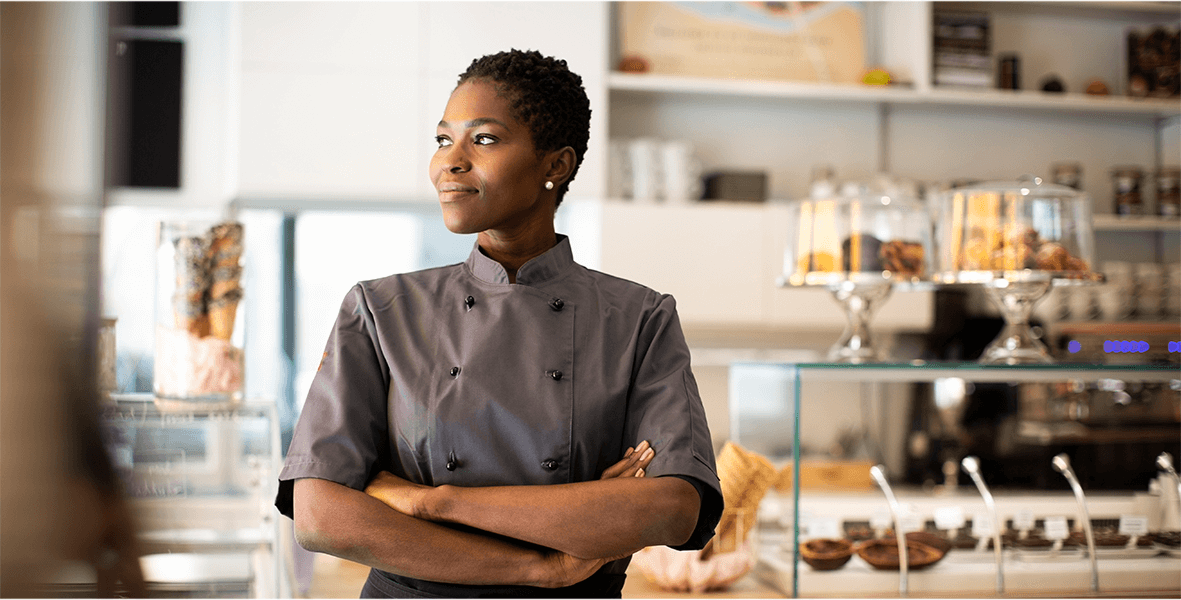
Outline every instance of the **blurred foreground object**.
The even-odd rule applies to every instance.
[[[747,450],[732,442],[726,442],[717,458],[717,465],[725,507],[714,538],[700,551],[679,551],[666,547],[648,547],[635,554],[632,561],[653,584],[667,591],[696,593],[725,590],[751,570],[757,561],[757,533],[756,526],[758,506],[777,476],[776,468],[762,455]]]
[[[0,280],[0,473],[3,479],[0,497],[0,595],[25,597],[75,595],[86,596],[145,595],[132,519],[101,440],[98,417],[97,342],[101,320],[98,315],[98,237],[104,185],[103,148],[105,5],[96,3],[0,3],[0,156]],[[60,573],[81,564],[87,569],[84,585],[63,585]]]

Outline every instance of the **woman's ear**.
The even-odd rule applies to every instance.
[[[545,176],[547,181],[553,181],[555,186],[559,186],[567,181],[573,173],[576,162],[576,155],[572,147],[568,146],[550,153],[546,157],[548,168]]]

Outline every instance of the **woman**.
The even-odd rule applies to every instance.
[[[652,544],[699,550],[710,538],[723,508],[709,434],[672,297],[574,264],[568,239],[555,233],[553,217],[584,156],[589,135],[589,102],[578,77],[560,60],[515,50],[477,59],[460,78],[437,129],[438,148],[429,165],[447,227],[455,233],[478,233],[476,246],[465,263],[358,283],[346,296],[300,418],[280,478],[279,509],[294,520],[299,544],[374,567],[362,596],[619,596],[630,554]]]

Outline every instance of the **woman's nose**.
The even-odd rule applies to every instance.
[[[456,173],[465,172],[470,169],[471,164],[466,154],[458,144],[454,144],[443,149],[442,166],[445,171]]]

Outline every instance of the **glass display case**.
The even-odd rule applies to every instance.
[[[759,508],[760,558],[754,572],[759,579],[788,596],[880,597],[886,595],[994,597],[1001,594],[1045,594],[1057,596],[1139,594],[1176,596],[1181,590],[1181,500],[1175,475],[1158,466],[1157,455],[1176,456],[1181,448],[1181,371],[1174,366],[1038,365],[914,362],[901,364],[838,364],[734,363],[730,368],[731,438],[749,451],[761,453],[781,469],[781,479]],[[869,429],[854,435],[861,449],[836,460],[826,453],[833,445],[820,430],[856,415],[834,415],[849,395],[869,408],[860,416]],[[980,429],[982,408],[999,415],[996,429]],[[907,567],[901,565],[898,534],[905,534]],[[928,454],[932,468],[923,473],[920,458]]]
[[[783,272],[778,284],[785,287],[822,287],[830,291],[846,313],[847,325],[841,337],[829,351],[829,360],[854,363],[871,362],[881,359],[871,341],[870,324],[874,310],[886,300],[894,288],[926,289],[931,267],[931,226],[927,210],[914,199],[903,194],[871,192],[867,189],[854,194],[794,201],[789,206],[788,240],[785,247]]]
[[[279,522],[273,505],[280,461],[280,434],[275,402],[247,400],[230,409],[196,405],[184,410],[161,410],[151,394],[113,395],[103,409],[105,443],[130,498],[145,556],[141,559],[150,593],[169,596],[194,595],[205,597],[279,597],[283,596]]]
[[[989,182],[943,192],[934,207],[935,237],[939,252],[933,280],[945,284],[973,284],[982,285],[1005,319],[1005,328],[984,351],[980,361],[987,363],[1021,364],[1053,362],[1047,349],[1031,332],[1028,323],[1035,304],[1055,285],[1084,285],[1102,281],[1103,276],[1093,270],[1094,248],[1090,197],[1069,187],[1047,183],[1037,176],[1012,182]]]

